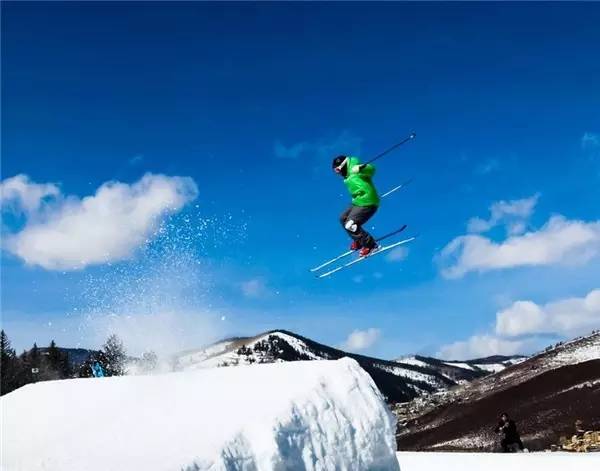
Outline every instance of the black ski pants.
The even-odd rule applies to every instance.
[[[379,206],[368,206],[364,207],[352,205],[341,214],[340,218],[340,222],[342,226],[353,240],[357,241],[360,248],[364,247],[373,248],[376,244],[374,238],[362,227],[376,212]]]
[[[519,437],[509,439],[505,438],[501,440],[501,445],[503,452],[508,453],[517,451],[517,449],[522,451],[524,449],[524,445]]]

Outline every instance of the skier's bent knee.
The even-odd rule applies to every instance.
[[[351,219],[349,219],[345,222],[344,227],[345,229],[353,233],[357,232],[358,228],[358,225]]]

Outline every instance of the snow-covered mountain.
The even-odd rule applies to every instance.
[[[503,370],[507,367],[525,360],[528,357],[519,355],[511,356],[501,356],[499,355],[464,361],[446,361],[431,357],[416,355],[396,359],[395,362],[407,365],[414,365],[432,369],[454,381],[459,383],[472,380],[486,375],[489,373],[495,373]]]
[[[505,411],[516,421],[526,446],[530,449],[543,449],[559,441],[560,436],[571,436],[574,432],[574,420],[583,419],[586,430],[600,430],[600,336],[600,332],[595,332],[590,335],[555,345],[530,358],[516,363],[498,372],[448,390],[435,393],[397,406],[395,411],[399,419],[398,443],[399,449],[422,450],[442,450],[479,449],[488,451],[498,448],[498,438],[492,432],[499,414]]]
[[[443,364],[442,360],[430,359],[423,361],[389,361],[346,352],[317,342],[285,330],[268,331],[254,337],[230,338],[198,350],[183,352],[174,357],[175,370],[183,370],[216,367],[304,360],[338,359],[347,356],[355,359],[371,376],[389,402],[405,402],[421,395],[441,391],[465,381],[469,381],[489,374],[485,369],[467,368]]]

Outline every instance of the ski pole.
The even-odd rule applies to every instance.
[[[376,239],[377,243],[378,242],[382,241],[392,236],[401,232],[407,228],[407,226],[405,223],[403,226],[398,229],[387,234]]]
[[[403,140],[387,149],[374,157],[364,164],[364,165],[372,163],[397,148],[416,137],[416,133],[412,132],[410,135]]]
[[[400,189],[409,184],[412,180],[411,178],[403,183],[391,189],[385,193],[381,195],[381,198],[387,197],[389,195]]]

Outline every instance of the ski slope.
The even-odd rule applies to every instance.
[[[270,470],[279,469],[334,470],[398,470],[395,439],[395,420],[370,376],[353,359],[344,358],[334,361],[308,361],[198,370],[151,376],[137,376],[55,381],[32,384],[2,397],[2,471],[59,470],[63,471],[180,470]]]
[[[596,453],[580,454],[555,452],[521,453],[510,454],[494,453],[422,452],[398,452],[397,456],[402,471],[438,471],[442,470],[455,471],[576,471],[597,471],[600,467],[600,454]]]

